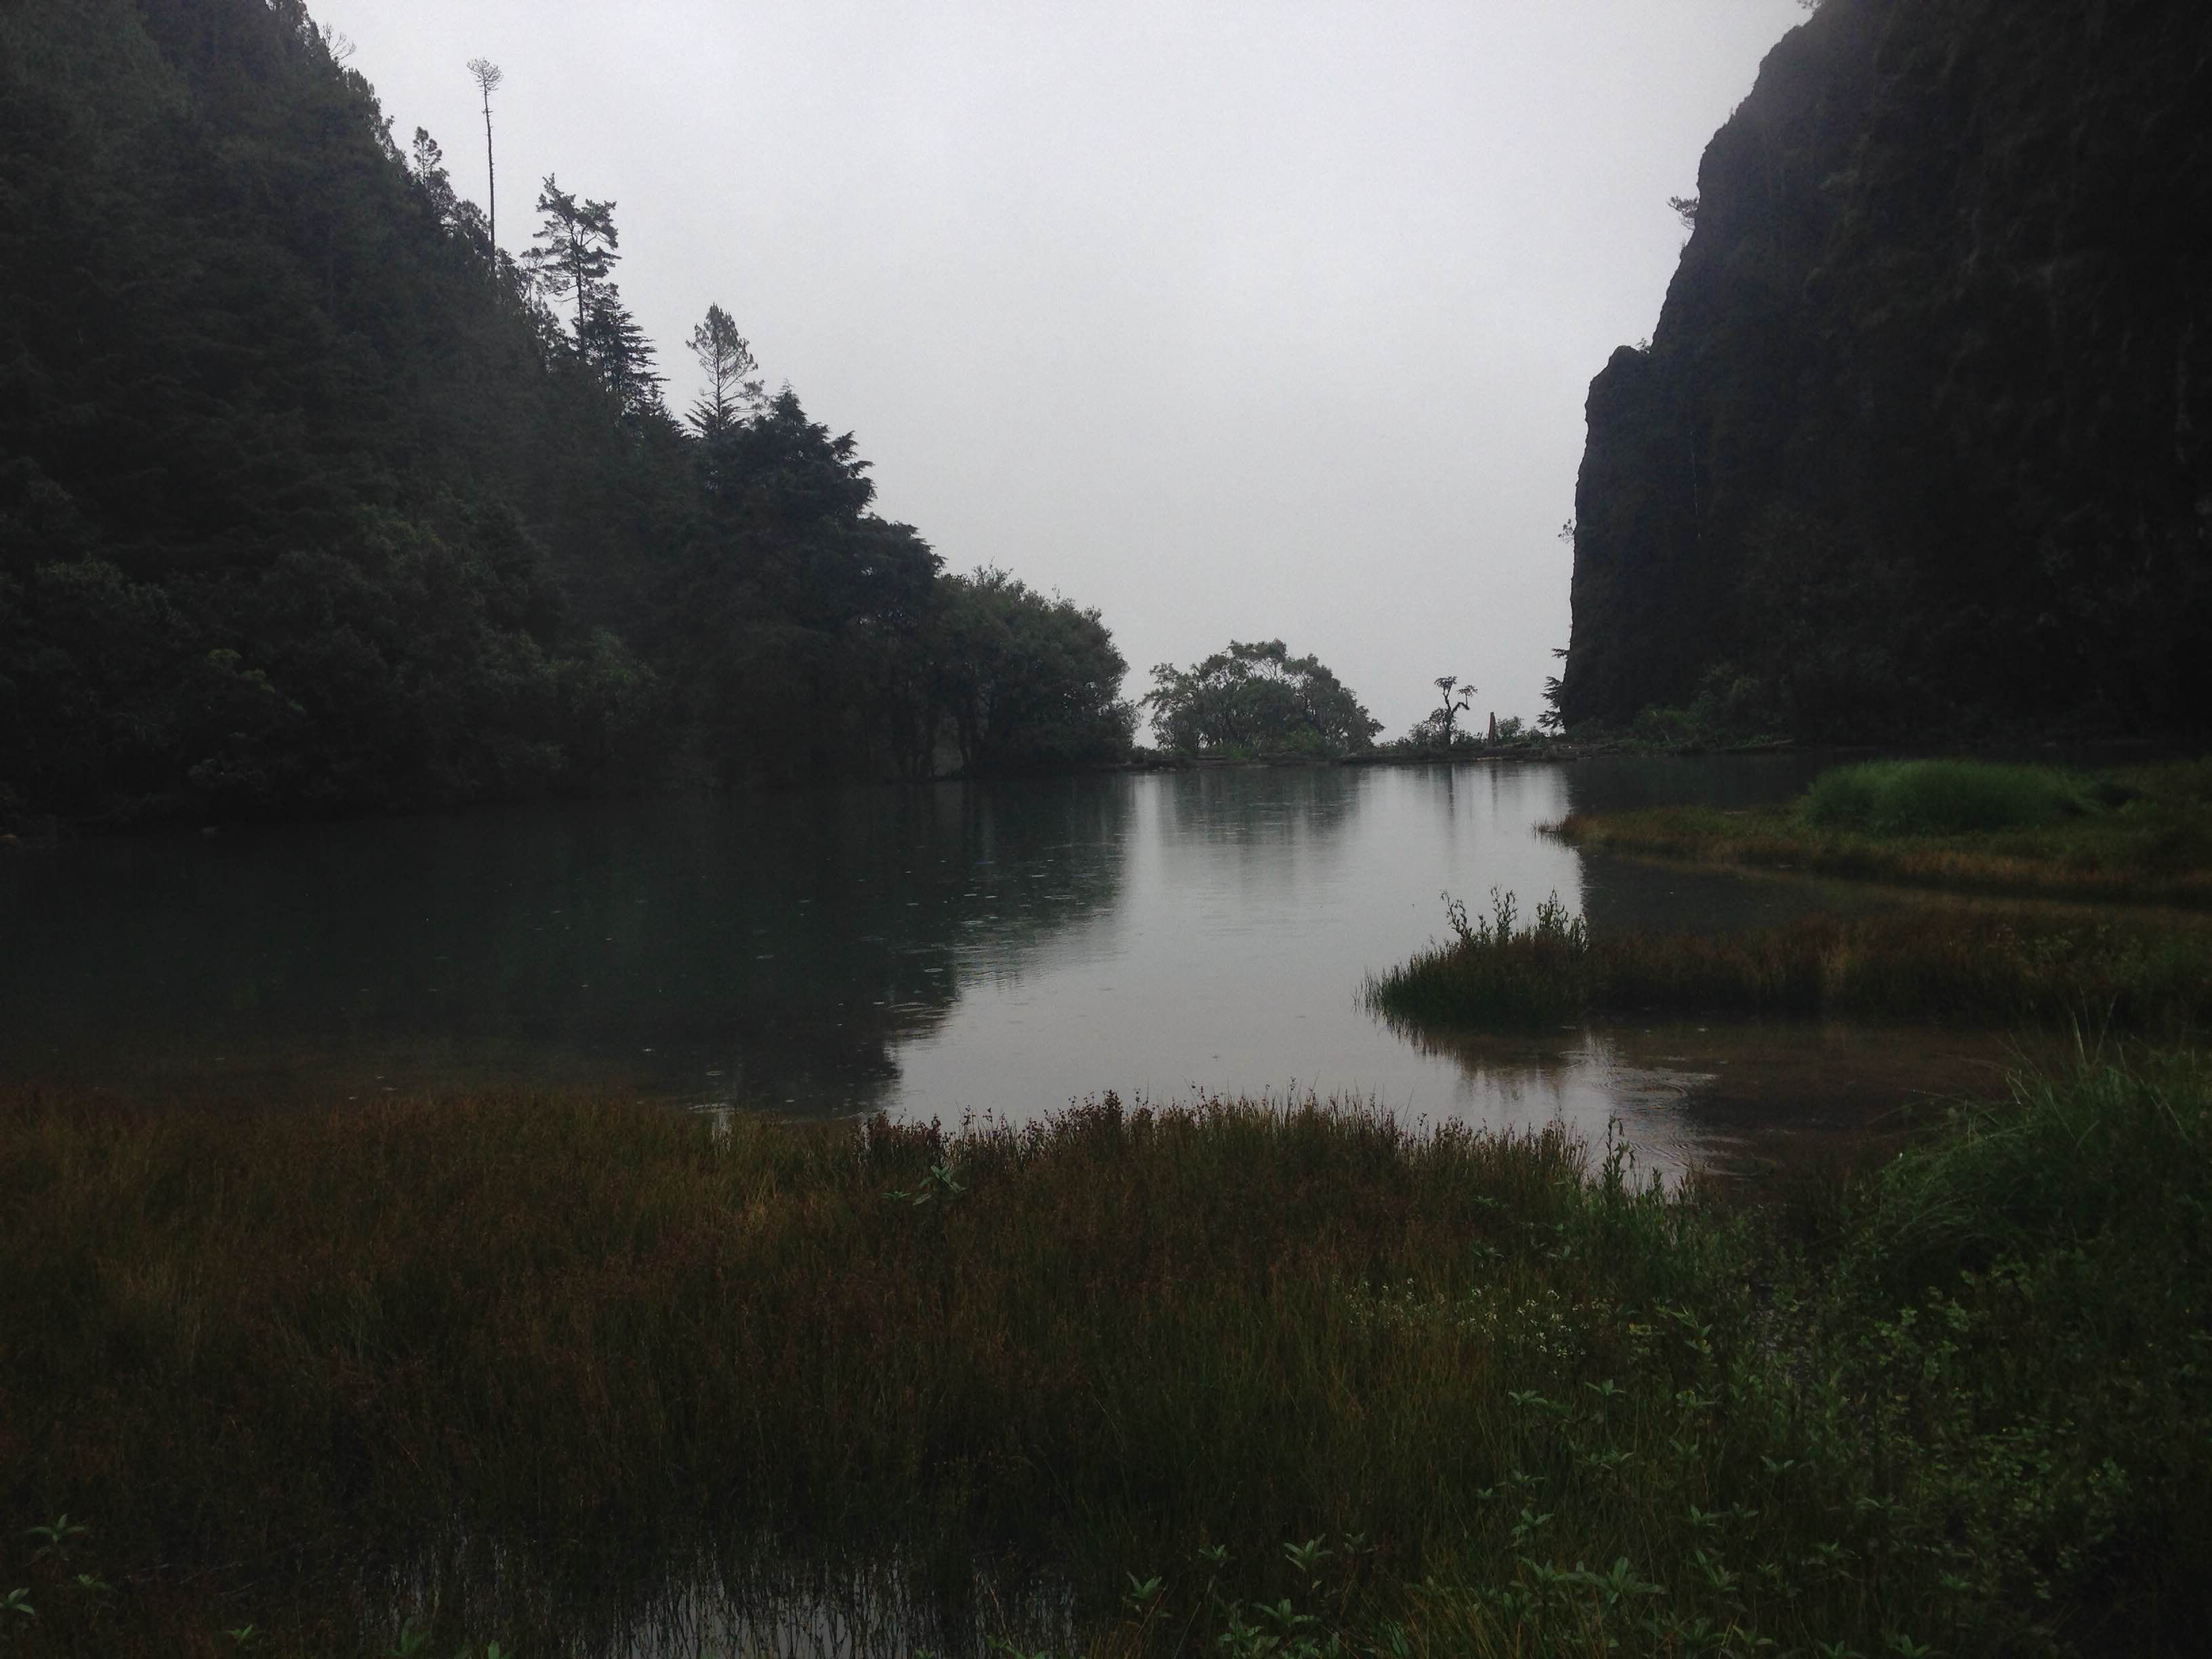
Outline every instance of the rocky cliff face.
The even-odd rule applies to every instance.
[[[1831,0],[1770,53],[1754,88],[1704,154],[1696,220],[1649,349],[1621,349],[1591,385],[1575,539],[1572,637],[1559,702],[1569,725],[1687,701],[1717,668],[1755,677],[1802,734],[1872,736],[1918,727],[2056,720],[2088,729],[2202,732],[2212,726],[2212,6],[2192,0]]]

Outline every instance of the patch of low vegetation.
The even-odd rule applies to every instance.
[[[1516,715],[1502,717],[1480,729],[1452,732],[1447,740],[1442,720],[1433,714],[1414,724],[1406,733],[1377,747],[1376,755],[1401,761],[1437,762],[1481,759],[1538,760],[1575,751],[1559,737]]]
[[[809,1127],[741,1118],[722,1127],[642,1106],[503,1096],[246,1117],[17,1099],[0,1110],[0,1642],[25,1655],[234,1652],[249,1620],[256,1651],[455,1654],[492,1636],[524,1652],[568,1651],[608,1625],[575,1588],[748,1537],[813,1559],[886,1560],[957,1609],[980,1561],[1072,1587],[1056,1635],[970,1601],[962,1651],[1276,1655],[2182,1652],[2203,1631],[2212,1528],[2212,1078],[2188,1059],[2147,1060],[2021,1086],[1879,1172],[1774,1214],[1639,1182],[1618,1150],[1595,1161],[1559,1133],[1413,1132],[1370,1111],[1222,1103],[1134,1111],[1110,1098],[1030,1127]],[[567,1585],[537,1611],[432,1564],[457,1559]],[[317,1598],[319,1585],[373,1583],[380,1562],[408,1595]]]
[[[2212,903],[2212,761],[2124,769],[2095,776],[2057,769],[1955,761],[1918,761],[1857,765],[1824,773],[1801,801],[1783,807],[1739,811],[1692,805],[1569,816],[1553,832],[1584,849],[1709,863],[1792,869],[1826,875],[1986,893],[2202,906]]]
[[[1679,755],[1785,747],[1791,742],[1792,722],[1771,685],[1731,664],[1723,662],[1706,670],[1690,701],[1679,706],[1653,705],[1643,708],[1630,720],[1580,717],[1567,729],[1560,714],[1565,689],[1558,678],[1546,680],[1547,712],[1540,723],[1562,734],[1562,747],[1575,753],[1636,753]]]
[[[2091,780],[2061,768],[1949,760],[1911,760],[1865,763],[1834,769],[1819,776],[1798,808],[1804,823],[1816,829],[1855,830],[1880,836],[1944,835],[2039,827],[2087,815],[2100,803]]]
[[[1732,664],[1717,664],[1705,673],[1691,702],[1681,708],[1648,707],[1638,713],[1624,734],[1629,746],[1664,752],[1699,752],[1785,741],[1791,726],[1771,688]]]
[[[1523,926],[1513,896],[1492,890],[1492,915],[1470,920],[1462,904],[1446,902],[1452,938],[1368,983],[1370,1004],[1390,1019],[1424,1028],[1522,1029],[1595,1016],[1639,1014],[1848,1017],[2005,1027],[2021,1024],[2174,1033],[2212,1022],[2212,932],[2151,927],[2113,919],[2020,915],[1935,906],[1871,917],[1812,916],[1784,926],[1717,935],[1633,933],[1595,935],[1553,896]]]

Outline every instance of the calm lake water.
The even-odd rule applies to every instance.
[[[1024,1119],[1107,1091],[1161,1102],[1212,1092],[1370,1098],[1400,1115],[1519,1125],[1559,1120],[1596,1137],[1617,1117],[1644,1157],[1664,1167],[1771,1135],[1849,1132],[1915,1089],[1971,1087],[2004,1057],[2001,1042],[1917,1035],[1903,1043],[1846,1027],[1635,1026],[1430,1048],[1400,1036],[1364,1010],[1362,982],[1443,933],[1443,893],[1483,908],[1492,886],[1518,894],[1524,913],[1554,890],[1595,926],[1723,929],[1884,900],[1852,889],[1595,860],[1535,833],[1570,810],[1665,801],[1766,802],[1801,790],[1818,757],[1778,756],[1392,769],[1250,769],[596,804],[14,848],[0,862],[0,1074],[185,1093],[330,1099],[495,1083],[619,1089],[696,1107]]]

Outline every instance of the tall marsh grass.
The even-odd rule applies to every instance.
[[[1947,835],[2044,826],[2090,813],[2099,805],[2094,781],[2062,768],[1927,759],[1863,763],[1825,771],[1814,781],[1800,805],[1804,822],[1820,829],[1855,830],[1883,836]]]
[[[1499,1360],[1453,1326],[1374,1340],[1360,1297],[1381,1285],[1458,1298],[1480,1273],[1488,1295],[1651,1302],[1674,1295],[1690,1258],[1630,1242],[1671,1217],[1621,1188],[1606,1210],[1587,1204],[1582,1152],[1557,1133],[1524,1139],[1411,1131],[1372,1113],[1212,1104],[1156,1114],[1105,1102],[1036,1128],[803,1127],[740,1116],[720,1138],[678,1114],[603,1103],[495,1097],[239,1118],[17,1104],[6,1115],[0,1174],[0,1280],[11,1287],[0,1366],[7,1514],[88,1513],[133,1559],[263,1562],[292,1552],[334,1561],[368,1540],[400,1553],[451,1531],[520,1538],[558,1553],[768,1534],[803,1551],[1030,1552],[1107,1594],[1123,1569],[1225,1545],[1262,1589],[1283,1539],[1367,1531],[1409,1564],[1451,1547],[1469,1519],[1469,1492],[1500,1477]]]
[[[1453,936],[1368,983],[1369,1003],[1390,1018],[1427,1028],[1529,1028],[1592,1016],[1637,1013],[1840,1016],[2005,1026],[2017,1024],[2173,1032],[2212,1021],[2212,933],[2095,919],[2033,918],[1954,908],[1928,908],[1870,917],[1816,916],[1781,927],[1720,935],[1628,933],[1595,936],[1552,899],[1523,927],[1511,895],[1492,893],[1493,915],[1470,922],[1462,907],[1447,906]]]
[[[1372,1112],[1218,1103],[1152,1112],[1105,1101],[1028,1128],[708,1125],[644,1107],[512,1096],[245,1117],[16,1099],[0,1109],[0,1587],[38,1605],[11,1640],[35,1655],[232,1652],[220,1630],[261,1619],[258,1651],[383,1652],[394,1632],[311,1614],[315,1585],[473,1539],[580,1583],[605,1561],[677,1560],[753,1541],[801,1559],[892,1560],[956,1601],[978,1559],[1067,1583],[1087,1653],[1534,1655],[2183,1651],[2203,1627],[2212,1440],[2210,1085],[2193,1062],[2171,1061],[2023,1086],[1789,1232],[1700,1189],[1664,1194],[1561,1135],[1412,1130]],[[423,1610],[430,1659],[513,1629],[455,1590]],[[66,1511],[94,1526],[75,1561],[36,1553],[27,1530]],[[520,1632],[527,1652],[567,1650],[585,1618]],[[977,1616],[975,1644],[1035,1633]]]

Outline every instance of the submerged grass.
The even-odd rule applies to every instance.
[[[1799,803],[1747,811],[1692,806],[1569,815],[1553,831],[1583,848],[1692,861],[1796,869],[1826,875],[1979,892],[2193,905],[2212,905],[2212,761],[2137,769],[2094,777],[2056,769],[1943,760],[1856,765],[1824,773]]]
[[[1511,896],[1493,893],[1493,915],[1471,922],[1455,903],[1449,908],[1454,936],[1368,984],[1370,1003],[1390,1018],[1428,1029],[1528,1027],[1601,1014],[1651,1013],[1835,1016],[2004,1026],[2027,1024],[2172,1033],[2212,1022],[2212,934],[2197,929],[2154,928],[2100,918],[2010,916],[1962,908],[1931,908],[1875,917],[1813,916],[1783,927],[1722,935],[1630,933],[1595,936],[1551,900],[1522,927]]]
[[[800,1557],[896,1559],[956,1600],[975,1559],[1064,1575],[1091,1653],[1550,1655],[2184,1650],[2212,1607],[2190,1566],[2212,1552],[2212,1357],[2205,1348],[2212,1251],[2212,1083],[2192,1060],[2167,1060],[2022,1085],[1856,1191],[1833,1191],[1777,1224],[1691,1189],[1667,1194],[1562,1137],[1409,1130],[1371,1112],[1226,1103],[1132,1111],[1110,1099],[1027,1129],[710,1126],[641,1106],[498,1096],[240,1118],[17,1099],[0,1112],[0,1595],[24,1591],[11,1639],[26,1654],[222,1653],[250,1617],[271,1651],[382,1651],[393,1632],[304,1611],[322,1574],[477,1539],[562,1571],[758,1538]],[[425,1611],[438,1659],[489,1632],[459,1590]],[[26,1534],[64,1510],[96,1527],[73,1559]],[[569,1645],[549,1623],[529,1651]]]

